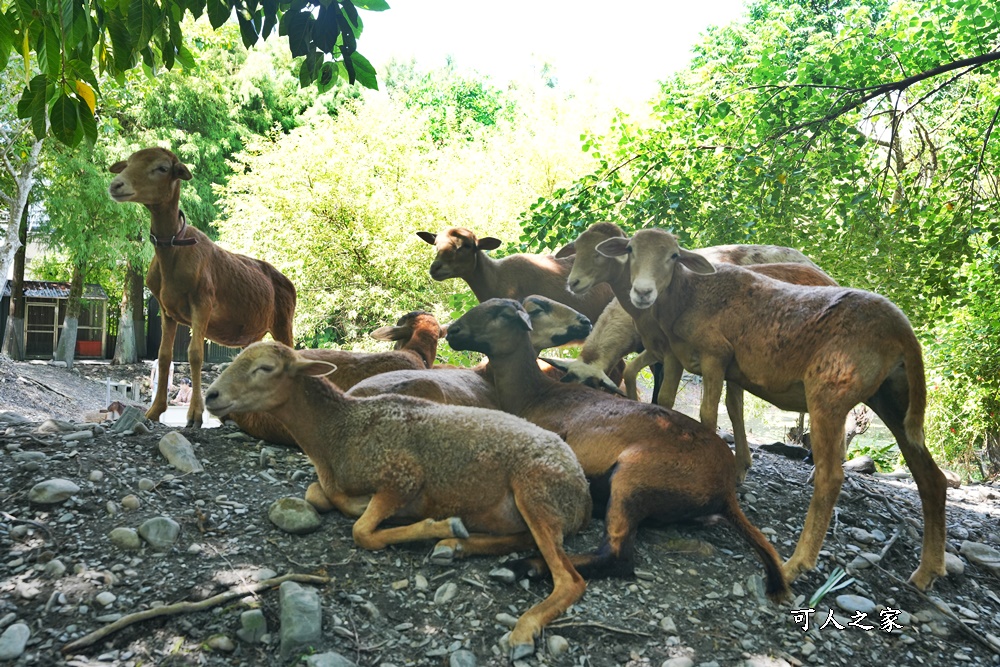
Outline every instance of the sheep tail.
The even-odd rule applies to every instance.
[[[736,531],[754,550],[764,565],[765,573],[765,595],[774,602],[779,602],[790,597],[790,591],[783,575],[780,557],[765,535],[755,526],[751,523],[743,512],[738,503],[735,492],[729,494],[722,514]]]
[[[912,444],[921,448],[925,446],[923,428],[927,398],[924,366],[920,344],[911,330],[910,335],[911,339],[905,347],[903,352],[903,356],[908,386],[908,403],[907,410],[904,420],[904,428],[907,439]]]

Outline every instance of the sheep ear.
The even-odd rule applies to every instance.
[[[556,258],[564,258],[576,255],[575,241],[573,241],[559,249],[554,256]]]
[[[294,374],[302,374],[314,377],[322,377],[331,374],[337,370],[337,366],[330,362],[319,360],[302,359],[293,363],[292,370]]]
[[[192,179],[192,175],[190,171],[187,166],[179,162],[174,164],[173,169],[173,173],[174,177],[183,180],[187,181]]]
[[[427,243],[431,245],[436,245],[436,235],[429,232],[423,231],[419,231],[415,234]]]
[[[623,237],[614,237],[601,242],[596,247],[597,252],[605,257],[614,258],[621,258],[620,261],[624,261],[624,257],[628,254],[628,244],[630,239]]]
[[[566,360],[553,358],[544,357],[539,357],[540,360],[562,371],[567,372],[569,369],[571,362]],[[563,381],[566,381],[564,377]]]
[[[693,272],[700,274],[712,274],[717,272],[711,262],[699,254],[680,248],[679,249],[679,256],[677,261]]]
[[[403,327],[391,326],[383,326],[369,333],[369,336],[373,339],[383,341],[396,341],[407,337],[408,329]]]
[[[493,250],[500,247],[503,243],[499,239],[492,237],[486,237],[478,240],[476,247],[479,250],[486,251]]]
[[[515,307],[512,305],[505,310],[512,310],[526,330],[532,331],[533,329],[530,317],[520,304]],[[512,302],[512,304],[516,304],[516,302]],[[508,313],[504,312],[505,316]]]
[[[125,169],[127,165],[127,161],[119,161],[110,166],[109,171],[115,174],[121,173]]]

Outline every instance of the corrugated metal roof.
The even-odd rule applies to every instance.
[[[41,298],[68,299],[70,292],[70,283],[62,282],[36,281],[24,281],[23,286],[24,295],[28,297]],[[89,299],[108,300],[108,295],[99,284],[86,284],[83,291],[82,298]]]

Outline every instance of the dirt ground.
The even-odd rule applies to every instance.
[[[549,582],[503,582],[490,575],[507,558],[477,558],[442,566],[430,563],[431,544],[413,544],[370,553],[355,548],[347,518],[328,513],[317,531],[300,536],[282,532],[268,520],[267,509],[277,498],[301,497],[315,475],[304,455],[245,437],[232,426],[203,430],[181,429],[206,470],[183,475],[157,450],[161,438],[174,429],[155,423],[148,434],[122,435],[101,428],[94,438],[67,441],[69,430],[46,433],[38,427],[47,418],[80,423],[84,414],[107,406],[104,379],[147,378],[149,366],[117,367],[78,364],[73,371],[44,364],[15,363],[3,357],[0,366],[0,432],[0,633],[22,622],[31,630],[26,648],[6,664],[54,666],[294,665],[279,658],[279,596],[273,589],[234,599],[206,610],[139,622],[64,656],[63,646],[125,615],[164,604],[201,600],[277,573],[296,572],[329,576],[330,582],[317,588],[322,604],[323,639],[304,653],[335,653],[359,666],[504,665],[507,661],[499,645],[509,622],[549,592]],[[725,524],[644,528],[640,533],[635,579],[592,581],[582,599],[547,629],[535,653],[519,665],[851,665],[1000,665],[1000,570],[955,555],[964,572],[940,579],[927,597],[903,583],[918,562],[922,517],[913,482],[849,473],[817,569],[794,583],[795,602],[775,606],[758,596],[762,567],[747,545]],[[752,470],[740,493],[747,517],[768,534],[783,557],[789,556],[799,535],[811,493],[809,465],[756,448]],[[956,554],[972,542],[1000,549],[1000,485],[983,484],[948,490],[948,550]],[[163,552],[146,545],[132,551],[115,546],[108,537],[114,528],[134,528],[154,517],[169,517],[181,527],[176,541]],[[835,568],[854,562],[858,551],[883,555],[877,566],[852,571],[854,582],[816,602],[807,632],[802,628],[808,601]],[[30,502],[28,493],[37,483],[56,478],[68,479],[80,489],[63,502],[47,505]],[[243,611],[261,609],[268,624],[264,641],[250,644],[237,637]],[[597,520],[567,544],[569,551],[588,551],[598,544],[602,523]],[[839,609],[835,598],[846,593],[864,598],[876,608],[858,619],[856,606]],[[903,627],[885,629],[887,619]]]

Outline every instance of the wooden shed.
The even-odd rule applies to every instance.
[[[25,299],[25,357],[29,359],[51,359],[57,345],[67,307],[70,290],[70,283],[39,281],[24,281],[23,288]],[[75,354],[75,358],[104,358],[106,349],[107,317],[107,306],[108,296],[101,286],[96,284],[88,284],[84,287]]]

